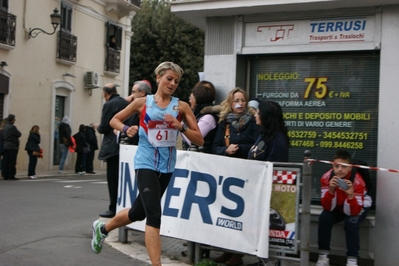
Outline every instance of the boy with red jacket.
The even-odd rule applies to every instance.
[[[331,232],[334,224],[344,221],[344,226],[346,239],[347,253],[347,266],[356,266],[360,248],[359,244],[360,240],[359,235],[359,225],[365,218],[372,203],[371,197],[367,195],[367,189],[364,181],[358,172],[351,178],[352,171],[351,160],[351,156],[346,150],[338,150],[335,154],[333,168],[324,174],[321,179],[321,202],[323,210],[319,218],[318,231],[318,236],[319,256],[316,266],[329,266],[329,261],[328,256],[330,248]]]

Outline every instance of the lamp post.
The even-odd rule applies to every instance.
[[[51,33],[49,33],[43,30],[44,29],[37,28],[29,29],[29,38],[35,38],[38,34],[43,33],[49,35],[53,35],[56,31],[57,28],[60,23],[61,19],[61,16],[57,8],[56,7],[53,11],[53,14],[50,15],[51,21],[52,27],[53,25],[54,31]]]

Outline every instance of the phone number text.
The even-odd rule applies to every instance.
[[[309,131],[303,130],[305,131],[289,131],[287,135],[291,138],[308,139],[314,139],[318,137],[325,139],[333,139],[352,140],[367,140],[368,138],[368,133],[362,132],[326,132],[318,133],[315,131]]]
[[[343,141],[322,141],[318,142],[313,140],[291,140],[290,143],[292,147],[318,147],[322,148],[343,149],[361,149],[365,148],[363,142],[353,142],[347,141],[349,142]]]

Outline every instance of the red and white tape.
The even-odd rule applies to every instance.
[[[394,169],[390,169],[377,167],[361,165],[354,164],[338,163],[340,164],[348,166],[351,166],[356,168],[360,168],[379,171],[384,171],[396,173],[399,173],[399,170]],[[334,164],[334,162],[330,161],[314,159],[307,159],[307,160],[309,163],[318,162],[330,164]]]

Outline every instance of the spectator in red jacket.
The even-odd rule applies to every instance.
[[[347,253],[347,266],[356,266],[359,255],[359,245],[360,241],[359,232],[359,225],[365,218],[372,203],[371,197],[367,195],[367,191],[365,182],[358,172],[352,177],[351,155],[345,150],[338,150],[335,154],[333,168],[324,174],[321,179],[321,202],[323,210],[319,218],[318,231],[318,236],[319,256],[316,266],[329,266],[329,261],[328,256],[330,248],[331,232],[334,224],[344,221],[344,226],[346,239]]]

